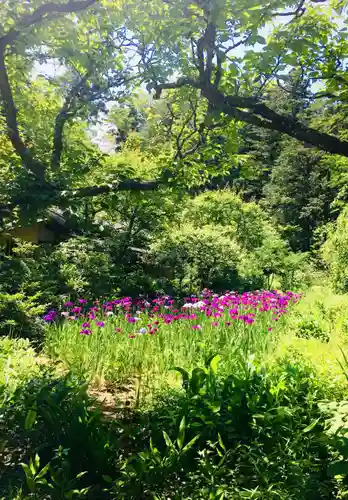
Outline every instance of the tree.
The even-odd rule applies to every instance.
[[[284,133],[327,152],[348,156],[348,142],[320,130],[311,127],[303,121],[276,111],[264,101],[264,92],[269,86],[287,81],[291,67],[303,73],[309,84],[314,81],[323,85],[319,96],[342,101],[346,100],[348,91],[344,57],[347,52],[346,29],[340,27],[339,16],[343,15],[344,8],[341,3],[333,2],[331,8],[335,9],[334,14],[317,0],[314,6],[305,0],[296,2],[275,0],[265,3],[241,0],[235,2],[212,0],[177,1],[167,0],[153,0],[144,4],[134,0],[126,5],[127,25],[137,39],[141,67],[147,75],[148,89],[154,89],[158,98],[164,90],[187,87],[194,89],[207,101],[209,112],[245,122],[259,127]],[[267,42],[261,33],[264,29],[271,29]],[[311,89],[311,98],[319,97]],[[280,22],[272,28],[275,18]]]
[[[20,162],[32,195],[24,187],[6,204],[6,208],[25,207],[40,199],[52,204],[68,204],[72,200],[126,190],[141,191],[156,189],[170,180],[180,184],[188,182],[190,186],[208,182],[210,177],[230,172],[231,163],[238,167],[237,136],[241,122],[268,130],[284,133],[328,152],[348,156],[348,142],[318,127],[314,128],[305,119],[277,111],[267,100],[268,90],[277,85],[285,89],[287,80],[294,74],[299,74],[307,89],[306,101],[322,97],[324,104],[347,99],[347,78],[345,72],[346,34],[339,17],[343,15],[345,7],[332,0],[333,14],[318,0],[313,5],[305,0],[271,0],[266,4],[239,0],[232,5],[226,0],[179,0],[151,0],[145,4],[136,0],[130,2],[98,0],[58,0],[52,3],[35,0],[24,6],[20,0],[6,1],[0,14],[3,31],[0,36],[0,92],[5,131]],[[93,161],[73,170],[90,172],[88,184],[82,184],[81,179],[64,173],[69,147],[68,133],[72,126],[97,120],[101,112],[107,112],[106,102],[114,101],[121,105],[128,100],[134,88],[146,84],[158,99],[166,90],[168,142],[171,146],[172,157],[157,179],[118,178],[112,183],[90,184],[95,166],[104,162],[104,157],[93,152]],[[51,122],[45,126],[39,141],[44,147],[38,149],[36,129],[29,126],[30,118],[24,96],[30,96],[31,71],[35,63],[58,60],[65,72],[57,78],[47,80],[53,89]],[[127,117],[136,131],[139,117]],[[320,92],[313,93],[312,81],[321,84]],[[266,41],[262,34],[265,30],[271,33]],[[79,161],[84,162],[83,154],[78,153]],[[228,126],[228,133],[221,133]]]
[[[15,152],[21,160],[21,165],[26,178],[21,192],[14,196],[4,208],[25,207],[38,198],[46,204],[63,204],[70,199],[107,193],[114,190],[151,190],[158,186],[157,182],[141,182],[134,179],[118,181],[113,185],[81,186],[77,180],[72,186],[72,176],[64,173],[70,142],[69,134],[85,120],[92,121],[104,110],[106,102],[124,98],[132,87],[131,64],[124,60],[123,53],[126,42],[124,29],[118,27],[117,15],[112,20],[107,17],[104,7],[95,0],[71,0],[53,3],[31,2],[29,11],[24,11],[20,1],[5,5],[2,12],[4,31],[0,37],[0,96],[4,119],[4,128]],[[30,76],[33,61],[45,62],[58,59],[65,71],[63,75],[54,80],[49,78],[52,89],[47,102],[51,108],[42,110],[45,123],[44,138],[40,138],[43,149],[38,147],[38,125],[42,120],[30,120],[31,114],[24,114],[27,109],[25,95],[31,100],[35,94]],[[93,168],[93,164],[80,166],[80,171]],[[102,162],[101,154],[95,156],[95,162]],[[78,153],[75,158],[83,160],[83,156]],[[84,11],[89,8],[93,8],[93,12]],[[51,115],[51,123],[46,122]],[[17,80],[19,72],[22,76]]]
[[[263,203],[275,217],[282,228],[294,251],[308,252],[312,246],[315,229],[335,218],[335,211],[332,210],[331,205],[338,191],[332,187],[330,167],[326,164],[322,152],[315,152],[298,144],[291,139],[282,142],[281,151],[274,165],[270,181],[264,188],[265,199]]]

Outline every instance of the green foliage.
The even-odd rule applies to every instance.
[[[191,220],[196,226],[208,224],[213,224],[219,226],[225,226],[225,231],[237,240],[239,244],[251,251],[261,246],[268,233],[272,231],[271,224],[266,215],[256,203],[245,203],[240,196],[228,190],[207,192],[200,195],[188,202],[183,212],[183,216],[184,220]]]
[[[158,240],[151,245],[151,250],[155,264],[160,269],[161,275],[165,274],[170,284],[180,293],[197,291],[205,287],[212,287],[216,289],[234,289],[239,287],[237,268],[241,260],[241,249],[238,244],[222,232],[220,227],[207,225],[200,228],[188,223],[176,228],[170,228],[162,233]]]
[[[55,379],[44,375],[17,392],[16,398],[3,414],[4,421],[11,425],[6,432],[7,442],[4,453],[8,453],[14,445],[25,444],[21,460],[24,474],[22,478],[28,489],[40,498],[84,498],[88,491],[88,499],[102,498],[102,488],[109,498],[141,498],[150,492],[156,498],[244,498],[249,496],[259,498],[318,498],[328,498],[335,489],[335,479],[326,473],[332,456],[322,439],[323,417],[313,396],[320,398],[324,393],[310,371],[296,364],[280,363],[277,370],[266,373],[252,365],[241,367],[240,376],[219,377],[217,366],[218,357],[211,356],[204,368],[196,368],[187,379],[190,388],[184,395],[178,392],[162,397],[151,410],[138,412],[129,420],[120,418],[112,423],[104,419],[99,410],[91,407],[92,402],[85,393],[85,388],[71,378]],[[26,430],[20,424],[33,406],[37,409],[37,418],[32,427]],[[7,470],[7,482],[16,478],[18,486],[18,474],[11,476],[11,471]]]
[[[166,369],[160,376],[169,378],[176,371],[182,377],[182,390],[176,388],[154,393],[149,408],[144,404],[136,409],[117,405],[104,407],[103,390],[95,401],[87,394],[88,384],[79,377],[61,375],[61,370],[36,366],[36,357],[26,341],[3,338],[0,343],[1,432],[0,459],[4,465],[0,473],[1,499],[9,500],[89,498],[95,500],[105,497],[110,499],[169,498],[200,500],[204,498],[314,499],[344,498],[347,489],[346,452],[346,402],[341,400],[344,392],[339,392],[337,374],[346,368],[346,360],[335,364],[336,372],[321,374],[322,362],[309,363],[309,347],[313,341],[327,363],[337,330],[333,330],[328,343],[322,343],[312,337],[313,332],[324,331],[323,322],[337,326],[346,316],[346,298],[328,295],[325,289],[306,297],[281,324],[270,350],[272,361],[267,362],[267,350],[262,352],[258,343],[253,346],[258,357],[246,356],[243,345],[237,342],[237,331],[229,334],[232,342],[224,353],[217,329],[205,341],[203,329],[194,350],[188,351],[194,341],[184,344],[189,334],[174,327],[171,344],[169,324],[165,343],[160,336],[129,340],[126,334],[127,350],[104,342],[111,331],[84,338],[71,330],[61,336],[67,351],[69,341],[73,352],[77,352],[79,339],[87,356],[86,340],[97,339],[98,343],[90,346],[92,358],[119,352],[123,363],[133,376],[136,370],[126,353],[138,351],[142,361],[147,358],[153,365],[143,366],[142,383],[149,386],[144,372],[158,367],[164,354],[168,355]],[[284,356],[276,347],[285,341],[288,329],[293,336]],[[298,329],[311,335],[310,339],[298,338],[294,322],[302,314]],[[185,357],[172,357],[181,349],[192,361],[181,364]],[[75,364],[72,370],[81,375],[83,366]],[[151,348],[146,350],[143,340],[151,341]],[[103,373],[110,382],[111,371]],[[197,348],[205,342],[208,349]],[[342,358],[335,343],[337,357]],[[300,353],[295,350],[298,341]]]
[[[322,256],[328,267],[331,282],[335,290],[342,292],[347,292],[348,288],[348,276],[347,272],[348,254],[348,231],[348,215],[347,210],[344,210],[338,219],[336,223],[329,228],[327,240],[323,245],[321,250]]]
[[[330,184],[330,170],[321,155],[298,145],[293,140],[283,143],[281,151],[274,165],[270,180],[264,189],[265,193],[264,204],[269,207],[270,211],[283,229],[285,235],[294,251],[309,251],[313,243],[313,235],[317,227],[329,221],[333,216],[330,206],[334,199],[336,193]]]
[[[42,336],[44,329],[44,322],[38,317],[45,312],[46,307],[39,302],[40,295],[38,293],[34,296],[27,296],[21,293],[13,294],[0,293],[0,335],[9,335],[9,334],[17,336],[28,337],[33,340],[40,338]]]
[[[121,232],[115,236],[96,237],[78,236],[58,245],[52,255],[52,259],[56,264],[58,271],[58,284],[63,292],[72,296],[86,295],[90,297],[97,297],[116,293],[139,293],[143,286],[150,289],[151,285],[141,266],[140,256],[137,252],[129,248],[129,243],[126,232]]]
[[[188,201],[176,225],[168,225],[160,236],[151,245],[152,259],[155,265],[170,283],[172,287],[180,293],[184,290],[197,292],[204,287],[220,290],[227,289],[252,289],[272,286],[272,279],[277,276],[285,288],[300,286],[298,271],[304,263],[305,257],[291,253],[268,217],[256,203],[243,201],[241,197],[228,190],[203,193]],[[165,286],[165,281],[159,281],[160,286]]]

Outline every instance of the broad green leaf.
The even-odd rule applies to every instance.
[[[304,429],[303,430],[302,432],[304,433],[308,433],[314,429],[319,422],[320,420],[320,418],[319,418],[315,420]]]
[[[42,469],[36,476],[37,479],[38,477],[38,479],[43,477],[48,471],[50,466],[50,463],[49,463],[45,465]]]
[[[182,450],[182,454],[184,454],[190,450],[194,445],[200,437],[200,434],[198,434],[185,445]]]
[[[184,416],[181,421],[179,426],[179,430],[177,439],[177,443],[179,448],[179,450],[181,450],[183,446],[185,437],[186,423],[185,416]]]
[[[25,425],[24,426],[25,430],[31,430],[36,420],[37,415],[37,411],[32,409],[31,408],[27,414],[25,421]]]
[[[168,448],[170,448],[172,451],[174,448],[174,447],[173,443],[168,435],[164,430],[163,432],[163,436],[166,444]]]

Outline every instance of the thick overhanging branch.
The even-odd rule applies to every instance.
[[[149,181],[126,180],[113,184],[86,187],[74,189],[63,190],[53,187],[46,183],[42,185],[41,193],[44,194],[48,193],[50,196],[50,204],[60,205],[66,203],[67,200],[71,200],[83,198],[87,198],[124,191],[136,192],[153,191],[166,183],[164,179]],[[30,194],[28,195],[24,194],[23,196],[19,196],[4,204],[0,204],[0,218],[10,216],[15,208],[26,208],[31,205]]]
[[[294,11],[276,12],[271,15],[274,17],[280,17],[295,16],[295,18],[300,17],[303,15],[306,9],[304,6],[306,0],[301,0],[298,5],[297,7]]]
[[[115,184],[111,184],[96,186],[85,187],[73,190],[63,191],[60,193],[66,197],[76,198],[91,197],[97,196],[103,194],[109,194],[114,192],[125,191],[152,191],[157,189],[164,182],[160,180],[148,181],[127,180],[119,182]]]
[[[203,85],[199,82],[189,79],[181,78],[175,83],[164,84],[156,86],[156,98],[160,97],[162,90],[179,88],[185,85],[190,85],[201,90],[201,94],[206,98],[211,106],[227,115],[239,120],[255,125],[259,127],[274,130],[286,134],[303,142],[307,143],[324,151],[348,157],[348,143],[326,133],[318,131],[310,127],[291,117],[279,114],[271,109],[263,103],[252,97],[244,97],[229,95],[225,95],[212,85],[207,84]]]
[[[167,90],[176,89],[186,86],[190,86],[199,89],[201,88],[201,84],[198,82],[190,78],[179,78],[176,82],[159,84],[154,86],[155,92],[155,99],[159,99],[163,90]]]

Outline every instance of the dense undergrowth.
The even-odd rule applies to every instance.
[[[266,499],[292,499],[345,498],[347,489],[345,418],[348,412],[346,404],[345,351],[347,320],[346,297],[333,295],[324,288],[310,290],[300,301],[294,294],[276,322],[274,311],[258,311],[253,319],[249,310],[240,318],[231,319],[230,304],[224,309],[222,318],[212,318],[197,307],[186,309],[185,315],[197,314],[197,319],[181,319],[165,323],[172,312],[157,310],[150,320],[160,323],[159,330],[151,334],[138,332],[144,327],[127,320],[130,311],[106,315],[102,328],[100,316],[89,321],[100,325],[82,328],[93,332],[80,334],[83,318],[48,326],[45,346],[38,355],[26,341],[3,338],[0,343],[1,382],[0,447],[1,472],[0,481],[1,498],[6,500],[79,498],[102,499],[232,499],[243,498]],[[110,365],[103,373],[87,370],[93,356]],[[196,346],[179,350],[187,336],[192,342],[192,335],[201,335]],[[122,355],[110,369],[111,352],[119,349]],[[73,363],[61,354],[74,348],[76,356]],[[140,361],[144,362],[140,373],[150,371],[150,377],[136,376]],[[239,299],[239,307],[250,306],[250,296],[261,298],[258,294],[249,294],[245,304]],[[97,338],[104,348],[98,353],[96,344],[88,344]],[[105,394],[112,395],[112,403],[105,405]],[[211,327],[211,321],[223,321],[223,325]],[[168,354],[176,348],[180,351],[177,357]],[[275,297],[264,293],[261,308],[265,309],[265,296]],[[246,345],[245,341],[251,331],[255,332]],[[219,300],[210,298],[208,307]],[[147,341],[152,349],[144,348]],[[192,329],[193,323],[202,327]]]

